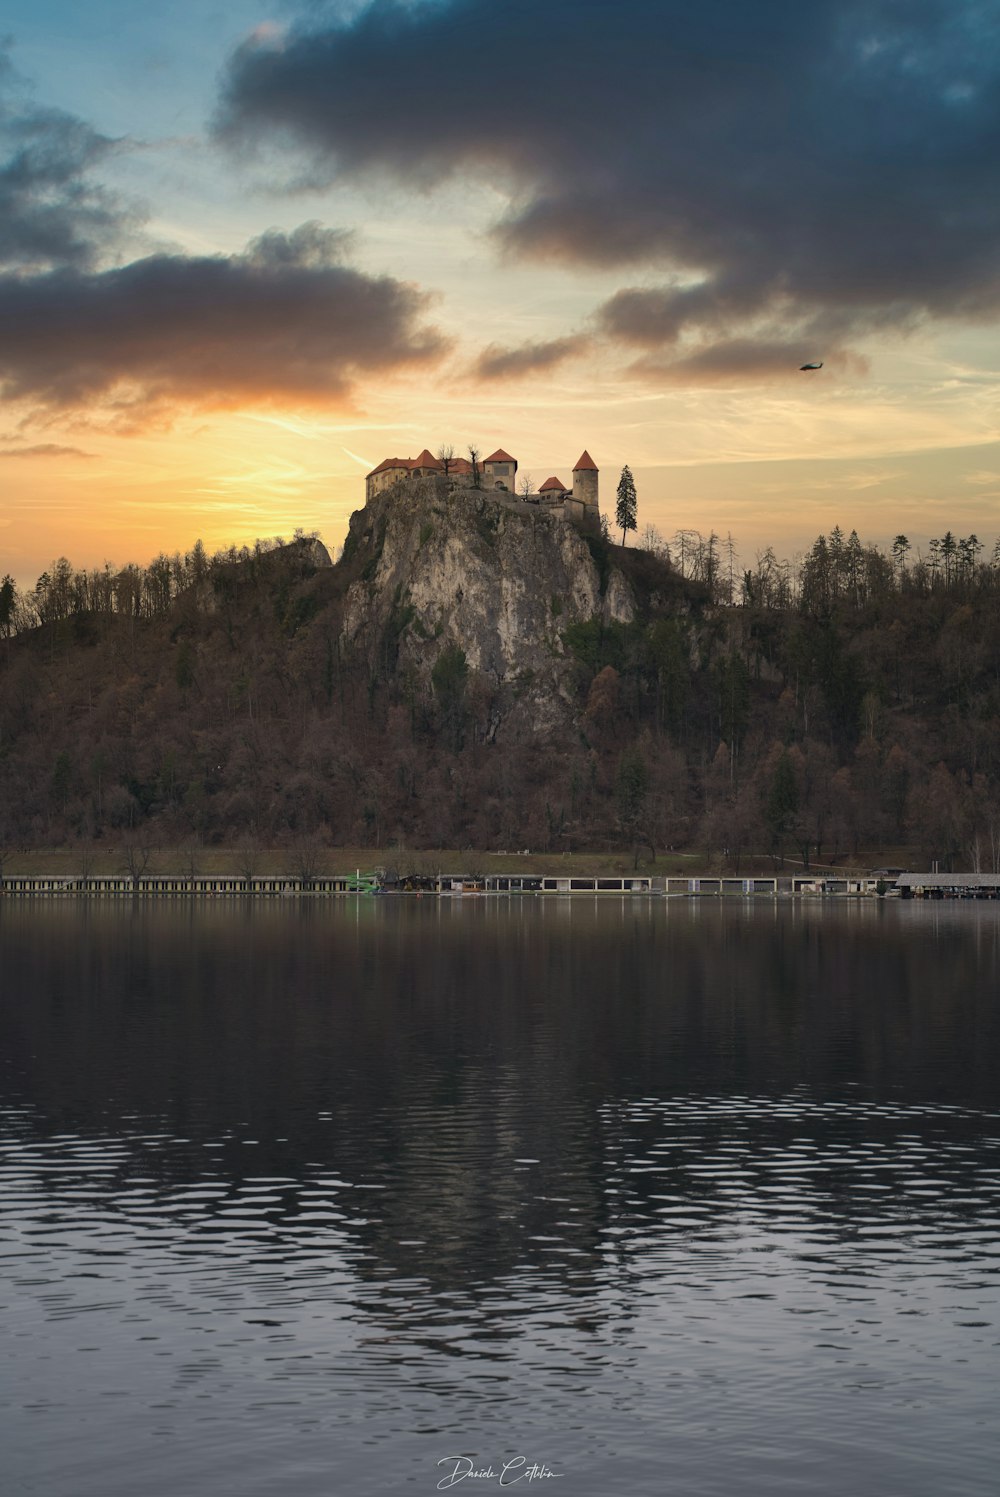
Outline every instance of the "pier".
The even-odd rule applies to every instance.
[[[772,898],[875,897],[881,895],[906,898],[1000,898],[1000,875],[906,873],[898,875],[850,873],[821,875],[814,872],[738,876],[713,874],[675,875],[566,875],[561,873],[390,875],[382,872],[319,874],[309,879],[285,873],[184,875],[179,873],[149,874],[13,874],[0,878],[0,897],[97,897],[109,899],[249,898],[264,899],[420,894],[443,897],[482,896],[625,896],[709,899]]]
[[[396,879],[381,878],[375,874],[324,874],[308,879],[286,874],[185,876],[180,874],[110,875],[8,875],[0,880],[0,896],[96,896],[109,898],[320,897],[363,895],[429,894],[442,896],[483,895],[612,894],[663,895],[665,880],[648,876],[566,877],[559,875],[496,875],[474,876],[441,873],[433,876]]]

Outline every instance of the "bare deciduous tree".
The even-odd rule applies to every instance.
[[[199,859],[200,849],[197,843],[189,842],[181,848],[181,861],[186,881],[189,887],[193,887],[195,879],[199,872]]]
[[[144,837],[137,837],[128,840],[123,847],[122,867],[131,880],[135,892],[138,888],[139,882],[149,869],[152,856],[152,848]]]
[[[240,876],[246,880],[247,892],[252,892],[253,886],[253,880],[259,872],[261,856],[261,851],[259,843],[256,837],[251,837],[239,847],[237,857],[237,865]]]
[[[303,889],[309,889],[321,872],[324,860],[324,850],[318,837],[312,834],[293,837],[287,851],[287,866],[292,875],[300,880]]]
[[[647,523],[641,533],[640,548],[670,563],[671,558],[669,544],[654,524]]]
[[[80,849],[78,857],[79,879],[79,886],[82,891],[86,891],[94,868],[94,859],[93,850],[85,843]]]

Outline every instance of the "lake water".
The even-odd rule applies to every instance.
[[[993,905],[739,901],[384,898],[277,905],[0,904],[0,1325],[0,1446],[5,1497],[320,1497],[542,1490],[562,1497],[984,1496],[996,1492],[1000,1308],[1000,909]]]

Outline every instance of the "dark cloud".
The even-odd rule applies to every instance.
[[[45,443],[25,447],[5,448],[0,448],[0,458],[26,458],[30,459],[68,457],[89,458],[95,455],[82,449],[72,446],[67,446],[51,443]]]
[[[307,21],[280,42],[249,42],[230,59],[219,115],[218,133],[235,144],[292,143],[316,180],[388,181],[397,190],[432,185],[461,173],[508,189],[512,206],[494,233],[509,252],[593,265],[661,267],[664,283],[651,298],[617,298],[602,311],[605,332],[645,346],[673,346],[685,358],[684,340],[757,339],[762,320],[828,318],[844,338],[929,317],[994,318],[1000,309],[1000,16],[994,0],[703,0],[505,0],[441,0],[431,5],[381,0],[344,19]]]
[[[567,359],[585,351],[590,341],[581,334],[548,341],[533,343],[512,348],[489,345],[478,358],[474,372],[476,377],[485,381],[500,380],[548,371]]]
[[[867,372],[868,361],[850,352],[849,340],[887,327],[907,331],[914,321],[912,310],[893,303],[878,309],[823,308],[811,314],[793,298],[778,292],[759,306],[741,284],[732,279],[713,294],[703,286],[626,289],[616,294],[599,309],[595,320],[600,331],[615,342],[647,351],[632,366],[633,373],[673,382],[694,384],[797,377],[802,363],[822,359],[827,370],[858,375]]]
[[[35,105],[26,94],[6,55],[0,50],[0,266],[31,272],[57,266],[92,267],[138,225],[138,214],[115,195],[91,179],[91,172],[119,149],[119,143],[101,135],[73,115]]]
[[[748,337],[711,342],[695,350],[670,359],[647,356],[636,361],[630,371],[643,379],[686,386],[705,385],[744,385],[748,383],[816,377],[801,373],[800,366],[806,356],[802,354],[802,345],[779,340],[756,339]],[[833,373],[861,374],[867,370],[867,362],[855,355],[838,352],[823,360],[823,368]]]
[[[150,256],[117,269],[91,273],[65,269],[31,277],[0,276],[0,392],[8,399],[27,399],[48,407],[70,407],[113,399],[134,407],[176,402],[218,407],[283,400],[347,401],[357,378],[429,361],[444,351],[444,340],[420,322],[429,298],[412,286],[389,277],[372,277],[340,262],[349,236],[308,223],[287,236],[273,231],[252,243],[243,254],[226,257]]]
[[[713,285],[697,285],[686,287],[629,288],[618,292],[605,303],[598,313],[598,323],[606,335],[631,345],[651,348],[674,344],[687,328],[694,326],[703,330],[714,331],[753,315],[759,310],[756,288],[729,277],[728,284],[720,281]]]

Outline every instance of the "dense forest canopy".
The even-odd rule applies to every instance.
[[[603,577],[613,565],[625,574],[638,602],[631,623],[569,623],[562,635],[575,710],[573,734],[555,744],[536,734],[513,742],[496,733],[496,683],[471,669],[461,649],[440,650],[424,677],[400,665],[398,645],[413,610],[396,609],[387,638],[347,645],[340,626],[346,592],[373,562],[353,547],[334,568],[307,535],[207,556],[202,546],[140,566],[79,571],[62,557],[28,591],[0,581],[0,848],[105,843],[139,835],[162,847],[192,840],[235,845],[308,837],[319,843],[564,850],[695,848],[737,870],[751,854],[816,863],[893,853],[911,863],[1000,870],[1000,542],[989,554],[976,536],[944,535],[920,555],[899,535],[887,553],[835,528],[793,566],[766,549],[750,567],[739,566],[731,540],[685,531],[666,542],[648,526],[633,549],[594,536],[588,544]]]

